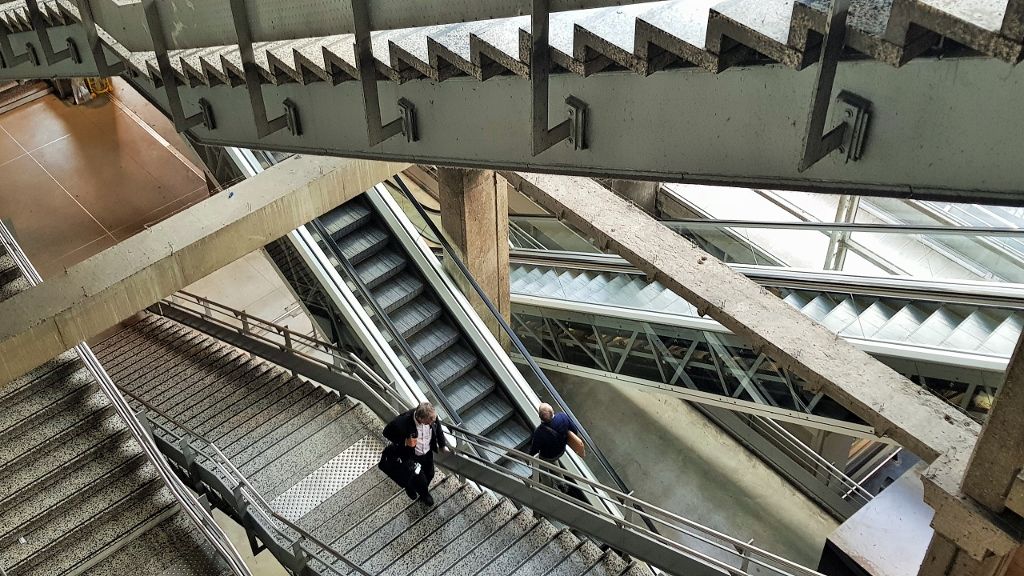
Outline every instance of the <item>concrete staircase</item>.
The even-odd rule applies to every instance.
[[[94,347],[112,377],[134,400],[136,408],[145,409],[140,399],[151,406],[149,417],[161,427],[183,436],[187,427],[218,446],[248,478],[275,510],[371,574],[405,575],[452,574],[499,574],[632,575],[650,574],[646,566],[632,563],[540,518],[513,502],[438,471],[433,488],[434,508],[412,500],[375,467],[385,442],[381,435],[384,423],[361,404],[291,374],[172,321],[152,315]],[[309,568],[319,574],[331,574],[324,556],[309,558]],[[341,561],[334,561],[341,573],[351,573]]]
[[[67,352],[0,389],[0,567],[8,576],[89,574],[98,575],[228,574],[225,566],[192,526],[104,394],[75,352]],[[0,246],[0,300],[29,287],[10,255]]]

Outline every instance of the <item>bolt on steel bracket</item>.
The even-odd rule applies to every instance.
[[[403,134],[408,142],[418,141],[418,132],[416,121],[415,106],[408,100],[402,97],[397,101],[401,116],[384,125],[382,118],[377,80],[377,73],[373,55],[371,38],[372,24],[368,7],[368,0],[351,0],[355,34],[355,49],[359,78],[361,84],[369,145],[375,146],[399,134]]]
[[[585,148],[585,135],[586,105],[576,97],[571,96],[567,97],[568,117],[553,128],[549,128],[549,84],[551,63],[550,58],[549,31],[550,0],[532,0],[530,60],[531,103],[532,121],[532,153],[535,157],[563,140],[569,140],[577,151]]]
[[[199,101],[200,112],[186,117],[184,110],[178,86],[178,80],[170,62],[166,38],[157,0],[143,0],[143,7],[160,75],[160,79],[165,91],[174,126],[178,132],[183,132],[196,126],[201,125],[212,130],[214,126],[211,106],[204,98]]]
[[[845,45],[847,21],[851,0],[832,0],[821,51],[804,140],[803,153],[798,166],[798,171],[803,172],[832,152],[838,150],[846,154],[845,162],[857,161],[862,156],[870,111],[870,102],[849,92],[842,92],[837,99],[838,123],[826,133],[825,128],[839,60]]]

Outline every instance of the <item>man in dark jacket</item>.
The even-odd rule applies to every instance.
[[[426,505],[433,506],[434,502],[429,492],[429,487],[435,473],[433,458],[433,453],[441,451],[445,453],[449,452],[435,409],[429,402],[424,402],[415,409],[403,413],[386,425],[383,434],[393,445],[387,449],[399,457],[404,465],[411,468],[409,478],[404,487],[408,496],[412,499],[420,498]]]
[[[543,403],[538,406],[538,412],[541,422],[535,430],[527,453],[555,466],[559,466],[559,460],[566,450],[569,432],[579,435],[579,430],[568,416],[563,413],[555,414],[553,409],[548,403]],[[547,474],[541,474],[539,480],[544,484],[565,492],[569,489],[563,481],[561,475],[550,469]]]

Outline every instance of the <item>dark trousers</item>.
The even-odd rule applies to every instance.
[[[414,456],[414,461],[419,463],[421,467],[419,474],[413,476],[410,480],[410,485],[421,498],[429,494],[429,486],[435,475],[435,470],[433,454],[430,450],[421,456]]]

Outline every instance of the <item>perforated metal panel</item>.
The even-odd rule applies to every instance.
[[[373,436],[367,436],[354,444],[304,478],[273,500],[271,504],[278,513],[293,521],[301,518],[367,471],[378,462],[384,446],[380,440]]]

